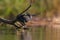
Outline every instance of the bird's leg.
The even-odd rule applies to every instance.
[[[27,27],[25,22],[20,22],[22,26],[21,26],[24,30],[28,30],[30,28]]]
[[[21,27],[18,27],[15,23],[14,25],[16,29],[21,29]]]

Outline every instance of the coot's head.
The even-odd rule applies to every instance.
[[[28,21],[32,19],[32,15],[31,14],[27,12],[27,13],[24,14],[24,17],[27,19],[25,20],[29,20]]]

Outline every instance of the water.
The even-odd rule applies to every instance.
[[[31,27],[33,28],[29,31],[27,32],[31,32],[31,35],[33,36],[31,36],[33,40],[54,40],[52,39],[56,40],[60,40],[60,29],[59,28],[51,27],[44,27],[46,28],[42,27]],[[19,36],[19,39],[18,39],[16,34],[16,30],[12,29],[14,30],[10,29],[0,29],[0,40],[21,40]]]
[[[17,36],[9,34],[5,35],[7,34],[3,34],[1,35],[0,33],[0,40],[16,40],[15,37]]]
[[[10,29],[3,29],[1,30],[0,31],[0,40],[21,40],[19,39],[21,38],[17,39],[16,30],[12,29],[14,30]],[[43,32],[44,28],[42,27],[34,27],[29,31],[27,32],[31,32],[31,35],[33,36],[31,36],[33,40],[43,40]]]
[[[13,29],[8,28],[10,29],[7,28],[1,28],[0,26],[0,40],[16,40],[16,31]]]

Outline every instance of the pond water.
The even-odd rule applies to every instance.
[[[15,35],[7,34],[8,35],[4,34],[1,35],[0,33],[0,40],[16,40],[16,36]]]
[[[33,40],[60,40],[60,28],[56,28],[56,27],[51,26],[49,27],[44,27],[46,28],[42,27],[31,27],[33,28],[29,31],[27,31],[32,33],[30,34]],[[20,40],[21,37],[18,38],[20,39],[18,39],[16,34],[16,30],[12,29],[14,30],[10,29],[12,30],[8,29],[6,30],[5,28],[4,30],[0,30],[0,40]]]
[[[3,30],[4,29],[0,30],[0,40],[19,40],[17,39],[16,30],[12,30],[6,29]],[[44,28],[42,27],[33,27],[31,31],[30,31],[32,35],[32,39],[35,40],[43,40],[43,32]]]
[[[0,40],[16,40],[16,34],[15,30],[10,28],[1,26],[0,29]]]

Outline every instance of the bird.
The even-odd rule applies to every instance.
[[[26,11],[32,6],[30,5],[29,4],[28,8],[27,8],[19,14],[18,14],[14,20],[9,20],[2,18],[0,18],[0,22],[1,22],[12,25],[16,27],[16,29],[20,29],[20,27],[19,27],[15,24],[18,20],[19,24],[20,22],[23,27],[27,24],[24,24],[29,21],[32,17],[28,12],[27,12]],[[26,12],[25,14],[24,12],[25,12]],[[26,29],[26,28],[25,27],[25,29]]]

